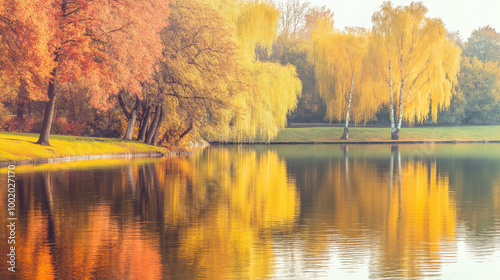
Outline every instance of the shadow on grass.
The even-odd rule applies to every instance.
[[[1,138],[0,140],[8,140],[21,142],[25,142],[34,144],[38,144],[37,143],[32,141],[20,139],[10,138]]]

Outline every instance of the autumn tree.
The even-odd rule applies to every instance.
[[[243,69],[250,74],[247,86],[234,97],[236,106],[241,109],[231,116],[231,131],[226,135],[219,135],[217,139],[222,140],[230,138],[238,140],[253,139],[259,136],[268,140],[276,136],[280,128],[285,127],[287,120],[287,116],[296,106],[298,97],[301,91],[301,83],[297,76],[296,68],[291,65],[284,65],[274,62],[263,62],[258,60],[255,51],[258,46],[265,48],[270,54],[277,36],[279,13],[278,9],[271,3],[267,1],[246,1],[240,0],[236,1],[213,0],[209,2],[231,22],[235,32],[239,50],[238,54],[242,60]]]
[[[498,86],[500,83],[499,69],[500,57],[500,35],[493,27],[487,26],[475,29],[463,45],[463,55],[461,61],[461,69],[458,78],[457,94],[453,96],[449,109],[441,114],[446,122],[461,123],[497,122],[500,117],[498,113],[499,107],[499,97]]]
[[[316,27],[312,32],[311,38],[312,46],[310,55],[310,59],[315,66],[316,79],[318,91],[325,102],[327,106],[326,117],[331,120],[345,120],[344,132],[341,139],[345,140],[348,139],[348,127],[351,114],[351,105],[355,105],[352,116],[357,123],[361,120],[367,121],[373,119],[381,103],[373,89],[373,85],[367,82],[370,78],[369,71],[366,71],[366,61],[367,45],[369,33],[365,29],[359,28],[351,28],[341,32],[334,30],[330,20],[320,19],[317,23]]]
[[[243,74],[239,68],[241,64],[234,32],[229,21],[208,5],[200,2],[191,0],[185,1],[175,0],[172,4],[172,13],[169,19],[169,25],[161,33],[164,48],[162,57],[158,64],[158,69],[144,89],[146,107],[138,138],[142,139],[149,144],[155,144],[160,129],[162,125],[160,116],[162,111],[167,120],[166,130],[171,131],[178,127],[186,127],[183,131],[176,130],[178,133],[167,133],[165,139],[171,142],[183,137],[192,131],[200,132],[206,138],[210,139],[215,134],[228,128],[231,113],[235,108],[232,97],[235,93],[234,88]],[[153,114],[148,112],[155,111],[153,120],[149,125],[150,129],[144,128]]]
[[[314,66],[307,58],[310,48],[309,42],[299,34],[295,34],[287,38],[281,34],[273,47],[273,53],[269,56],[258,57],[262,61],[267,60],[279,62],[283,65],[291,64],[296,68],[297,74],[302,84],[301,95],[298,101],[296,109],[293,110],[288,117],[288,122],[322,122],[325,116],[325,104],[317,91],[314,70]]]
[[[28,97],[36,100],[43,97],[42,91],[53,67],[53,55],[49,47],[52,43],[51,39],[55,34],[55,26],[50,16],[45,13],[51,9],[51,5],[50,1],[11,1],[2,1],[0,4],[0,86],[2,86],[2,99],[17,96],[18,108],[18,116],[23,117],[23,107]]]
[[[309,10],[305,15],[305,23],[303,28],[301,32],[303,37],[309,40],[312,32],[316,27],[317,25],[318,19],[323,19],[321,20],[326,21],[333,25],[334,21],[334,12],[329,9],[325,6],[321,6],[319,7],[314,7]]]
[[[457,76],[460,66],[460,48],[447,39],[445,28],[441,20],[427,17],[427,10],[422,3],[413,3],[408,6],[393,7],[389,1],[382,5],[381,10],[375,13],[372,18],[373,24],[373,58],[378,65],[378,70],[386,84],[385,89],[389,94],[390,99],[391,139],[399,139],[399,133],[403,119],[410,125],[415,122],[422,122],[427,119],[430,113],[432,120],[436,121],[438,111],[449,107],[453,86],[457,81]],[[398,113],[396,121],[395,109]]]
[[[273,45],[273,52],[269,55],[264,48],[258,48],[259,60],[264,61],[280,62],[283,65],[291,64],[296,68],[298,76],[302,83],[301,95],[298,101],[296,109],[288,115],[288,123],[293,122],[322,122],[325,115],[325,105],[318,93],[316,89],[314,71],[314,67],[307,58],[310,47],[309,37],[306,32],[307,26],[311,13],[315,13],[318,8],[312,8],[309,2],[305,1],[289,0],[278,5],[280,12],[279,29],[279,35],[276,41]]]
[[[109,107],[109,94],[115,94],[122,90],[141,96],[142,83],[152,72],[152,66],[161,53],[161,43],[157,32],[167,24],[165,20],[169,12],[169,1],[153,0],[134,2],[67,0],[35,1],[12,1],[4,2],[0,11],[2,42],[8,46],[6,63],[7,67],[2,67],[3,74],[10,76],[9,84],[22,84],[28,89],[30,99],[48,100],[45,111],[40,137],[37,143],[49,146],[49,138],[57,90],[57,86],[76,81],[88,87],[92,105],[103,110]]]

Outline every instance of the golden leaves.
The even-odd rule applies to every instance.
[[[230,118],[232,125],[229,132],[218,139],[227,140],[228,136],[238,141],[252,139],[260,136],[268,140],[276,136],[280,128],[284,127],[286,123],[286,115],[296,106],[302,87],[294,66],[289,65],[285,66],[276,63],[255,61],[255,46],[261,46],[266,47],[269,53],[277,37],[277,32],[279,12],[269,1],[237,1],[229,3],[223,0],[211,2],[221,12],[232,22],[238,40],[241,63],[242,78],[240,77],[238,82],[243,84],[232,100],[237,110]]]
[[[373,15],[373,29],[374,39],[372,43],[374,59],[378,65],[379,72],[384,73],[384,79],[387,83],[385,91],[388,92],[389,82],[392,82],[395,94],[395,105],[403,107],[403,117],[410,125],[416,122],[420,123],[426,120],[431,112],[432,119],[436,122],[438,109],[448,108],[452,93],[452,85],[457,82],[456,78],[458,73],[461,52],[460,48],[447,39],[446,32],[444,25],[440,19],[434,19],[426,17],[427,9],[420,3],[413,3],[409,6],[399,6],[395,8],[388,2],[382,6],[380,11]],[[388,72],[389,64],[392,64],[392,71]]]
[[[319,18],[316,23],[316,27],[311,34],[311,50],[308,58],[315,66],[316,81],[318,90],[327,105],[326,118],[338,121],[345,120],[347,114],[349,97],[352,89],[352,103],[350,113],[354,122],[368,121],[375,118],[375,114],[381,105],[383,100],[381,92],[376,90],[377,79],[373,75],[372,66],[368,58],[368,43],[371,37],[367,30],[360,28],[348,28],[344,31],[338,31],[333,28],[331,19]]]

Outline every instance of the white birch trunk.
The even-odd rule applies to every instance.
[[[349,118],[350,114],[350,110],[352,98],[354,83],[354,72],[352,73],[351,82],[351,86],[349,95],[347,111],[346,115],[346,119],[345,128],[348,128]]]
[[[349,94],[348,105],[346,115],[346,120],[345,125],[344,132],[341,138],[341,140],[347,140],[348,138],[348,126],[349,122],[350,110],[352,98],[354,83],[354,70],[352,73],[351,81],[351,85]]]
[[[394,98],[393,95],[393,90],[392,71],[392,64],[390,60],[389,62],[389,78],[390,96],[390,113],[391,131],[391,137],[396,132],[395,129],[394,106],[393,103]]]
[[[399,101],[399,106],[398,121],[397,127],[396,129],[397,137],[399,140],[399,132],[401,128],[402,122],[403,104],[404,89],[405,83],[404,79],[402,77],[401,82],[400,92]]]

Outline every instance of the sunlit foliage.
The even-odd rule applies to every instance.
[[[41,132],[38,144],[48,145],[56,95],[56,89],[59,85],[77,81],[85,84],[91,97],[91,103],[96,107],[102,109],[109,107],[108,97],[124,89],[140,95],[143,81],[153,72],[152,66],[160,55],[162,46],[157,32],[165,26],[169,11],[169,1],[153,0],[130,2],[111,2],[103,0],[94,1],[76,0],[53,0],[49,1],[4,1],[0,6],[0,24],[2,48],[6,46],[6,55],[2,57],[2,75],[9,75],[9,83],[21,84],[28,89],[30,99],[48,100]]]
[[[316,77],[318,90],[327,105],[326,117],[331,121],[338,121],[345,120],[348,127],[349,115],[355,123],[371,121],[374,117],[381,104],[382,98],[380,92],[375,90],[368,62],[366,57],[369,37],[370,35],[366,30],[358,28],[351,28],[341,32],[333,29],[330,21],[320,17],[316,24],[316,28],[312,32],[311,39],[312,45],[310,59],[315,66]]]
[[[246,107],[233,116],[231,121],[232,129],[229,135],[237,140],[251,139],[260,136],[268,140],[276,136],[279,129],[286,125],[286,115],[295,108],[301,89],[301,83],[293,66],[283,66],[277,63],[261,62],[256,60],[255,48],[259,46],[267,48],[269,52],[277,37],[279,11],[268,1],[222,1],[208,1],[232,22],[236,33],[245,70],[249,72],[249,80],[245,82],[248,86],[235,97],[236,103],[241,109]],[[220,140],[228,139],[225,135]]]
[[[403,118],[410,125],[416,122],[421,123],[430,116],[436,122],[438,110],[449,107],[453,86],[457,81],[457,75],[460,68],[460,48],[447,39],[446,30],[441,20],[427,17],[427,10],[422,3],[413,3],[408,6],[393,7],[390,2],[386,2],[382,6],[380,11],[375,13],[372,18],[374,39],[372,48],[374,49],[373,58],[378,64],[378,69],[386,83],[386,91],[390,96],[391,131],[393,139],[399,138],[399,132]],[[399,112],[395,121],[394,110]]]
[[[163,55],[158,64],[158,70],[145,88],[144,95],[144,103],[148,106],[159,104],[164,107],[166,114],[166,122],[167,132],[171,132],[175,128],[183,126],[191,127],[191,130],[200,132],[206,139],[210,139],[222,131],[227,131],[231,114],[235,109],[234,96],[240,85],[240,80],[249,75],[243,71],[239,50],[233,31],[231,23],[218,12],[202,2],[177,0],[172,3],[172,13],[169,18],[169,26],[162,31],[161,35],[164,47]],[[172,142],[177,140],[183,131],[175,133],[167,133],[164,140]]]

